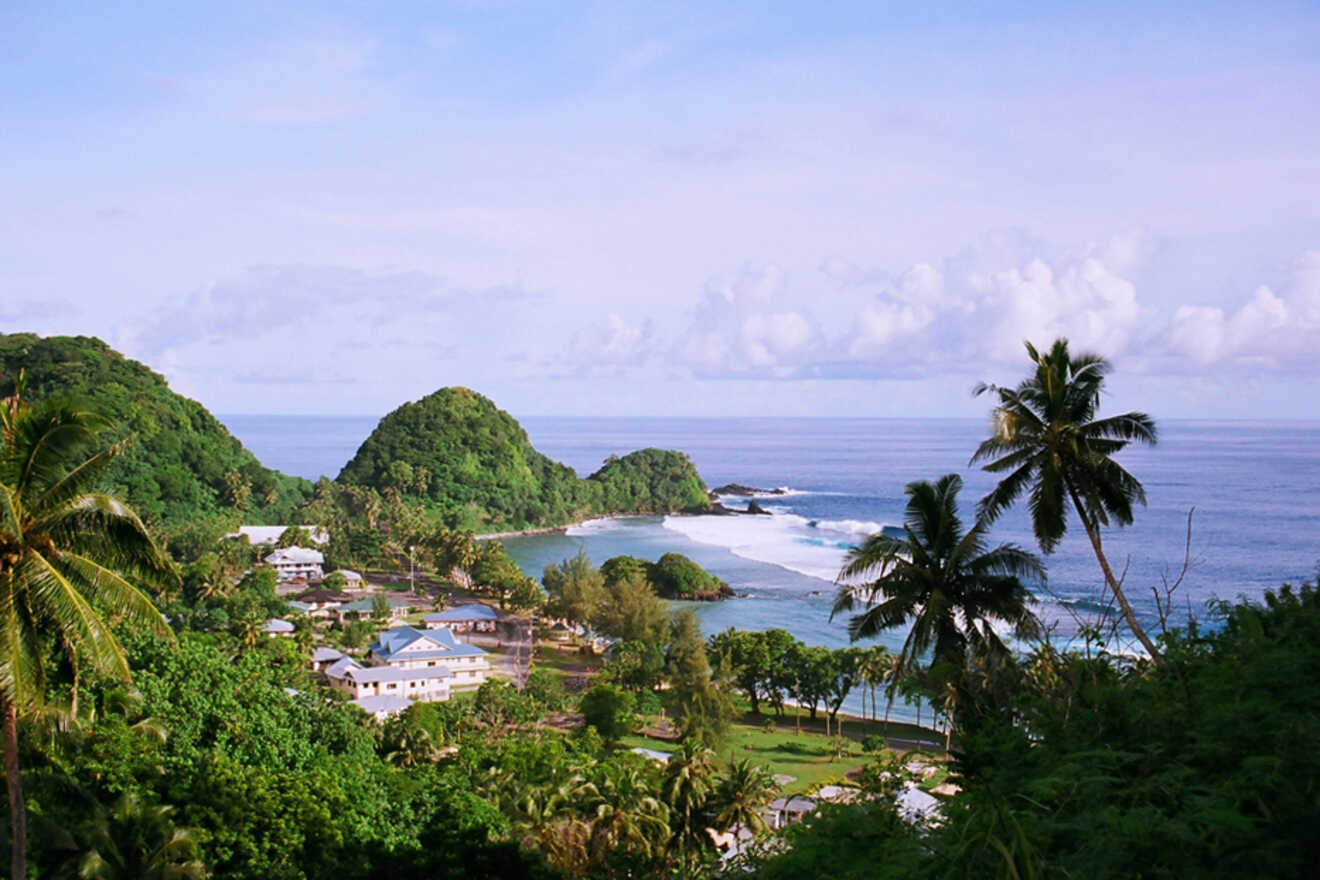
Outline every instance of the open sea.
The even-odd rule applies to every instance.
[[[610,456],[649,446],[685,450],[711,487],[733,482],[763,488],[784,487],[788,493],[757,499],[773,516],[632,517],[588,522],[560,534],[505,539],[507,549],[531,575],[584,549],[597,564],[620,553],[653,559],[668,551],[683,552],[730,584],[739,598],[695,606],[704,630],[784,628],[808,644],[846,646],[845,620],[829,620],[836,576],[848,548],[885,525],[901,524],[906,482],[958,472],[964,479],[963,522],[970,522],[976,501],[993,485],[991,476],[966,465],[988,426],[984,420],[813,419],[629,419],[529,418],[521,420],[537,449],[586,476]],[[1266,589],[1314,578],[1320,556],[1320,422],[1163,421],[1159,446],[1126,450],[1119,459],[1145,486],[1149,507],[1137,509],[1135,525],[1106,532],[1105,548],[1116,571],[1126,569],[1125,586],[1138,614],[1150,628],[1158,621],[1152,590],[1177,576],[1183,565],[1189,511],[1192,515],[1191,565],[1175,595],[1175,623],[1185,623],[1189,614],[1205,621],[1210,600],[1261,596]],[[303,477],[335,476],[376,424],[374,417],[228,416],[221,421],[268,466]],[[1105,598],[1101,576],[1085,534],[1075,524],[1056,552],[1046,559],[1050,577],[1036,610],[1064,641],[1099,610]],[[1036,549],[1022,506],[1001,518],[991,539]],[[896,650],[905,634],[896,631],[880,640]],[[860,694],[845,702],[845,711],[860,712]],[[912,718],[909,707],[895,706],[894,717]],[[729,506],[745,506],[745,499],[726,499]]]

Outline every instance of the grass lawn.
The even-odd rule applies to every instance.
[[[603,667],[605,661],[602,657],[579,653],[576,647],[566,645],[562,649],[558,643],[542,640],[537,643],[537,651],[532,667],[547,667],[559,670],[579,673],[584,669],[591,672],[597,671]]]
[[[749,759],[768,768],[772,774],[784,774],[795,777],[795,781],[784,786],[784,794],[797,794],[830,781],[842,781],[845,774],[870,762],[871,756],[864,754],[859,744],[850,740],[846,742],[843,757],[836,760],[832,740],[821,734],[804,732],[797,736],[791,729],[768,732],[756,725],[736,724],[733,729],[729,742],[719,753],[721,761]],[[639,747],[670,753],[677,748],[676,744],[633,734],[622,741],[627,748]]]
[[[785,774],[797,778],[782,789],[786,795],[803,793],[822,784],[843,780],[846,774],[870,763],[874,757],[862,751],[861,740],[869,734],[882,734],[883,723],[845,717],[843,727],[844,743],[842,756],[836,759],[833,738],[825,736],[825,720],[823,711],[813,723],[804,711],[801,720],[801,734],[797,733],[792,709],[790,706],[782,718],[745,712],[736,719],[729,741],[719,752],[721,761],[748,758],[768,768],[772,774]],[[940,748],[929,751],[942,752],[942,738],[936,732],[909,724],[890,722],[887,732],[891,747],[900,752],[908,751],[918,741],[939,744]],[[669,753],[677,749],[677,743],[632,734],[621,741],[628,748],[638,747]],[[942,770],[935,778],[923,783],[923,789],[939,783],[947,773]],[[766,720],[774,720],[774,725],[767,730]]]

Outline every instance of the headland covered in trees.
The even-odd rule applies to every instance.
[[[434,526],[466,531],[499,533],[562,526],[596,516],[703,511],[711,507],[706,485],[687,456],[677,451],[648,448],[612,456],[585,479],[535,450],[519,423],[484,396],[465,388],[444,388],[386,414],[335,479],[314,483],[266,468],[204,406],[171,391],[163,377],[93,337],[39,337],[33,334],[0,335],[0,374],[11,378],[24,371],[29,395],[36,399],[65,394],[111,413],[123,413],[119,426],[126,447],[107,477],[109,486],[131,503],[147,523],[168,537],[212,524],[212,531],[244,523],[328,522],[332,507],[349,508],[378,527],[382,516],[388,529],[389,510],[410,507]]]

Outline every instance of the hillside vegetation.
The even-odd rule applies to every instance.
[[[286,523],[312,493],[312,483],[264,467],[204,406],[171,391],[164,378],[139,362],[126,358],[95,337],[42,337],[26,334],[0,335],[0,390],[7,395],[21,369],[27,374],[26,396],[30,401],[63,394],[85,400],[115,423],[122,438],[128,438],[127,451],[109,471],[107,490],[130,503],[143,518],[157,527],[171,528],[225,515],[251,523]]]
[[[494,525],[513,528],[562,524],[594,515],[614,513],[663,513],[708,507],[706,486],[684,453],[649,448],[611,459],[586,479],[535,450],[519,422],[483,396],[465,388],[444,388],[418,401],[405,404],[385,416],[337,477],[338,484],[372,489],[380,493],[397,492],[402,498],[419,500],[453,527],[477,529]]]

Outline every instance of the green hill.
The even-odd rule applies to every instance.
[[[40,337],[33,334],[0,335],[0,384],[7,393],[20,369],[27,372],[27,397],[34,400],[56,395],[71,395],[91,402],[115,422],[121,435],[133,435],[127,451],[108,474],[109,488],[130,503],[148,522],[168,529],[224,515],[250,523],[288,523],[293,513],[312,493],[311,483],[266,468],[199,403],[172,392],[163,377],[136,361],[124,357],[96,337]]]
[[[465,388],[444,388],[418,401],[405,404],[384,417],[336,479],[341,485],[370,487],[380,492],[395,489],[405,498],[418,498],[454,526],[476,529],[494,525],[512,528],[560,524],[605,513],[661,513],[709,506],[705,485],[685,454],[651,448],[612,458],[588,479],[579,479],[574,471],[536,451],[519,423],[485,397]]]

